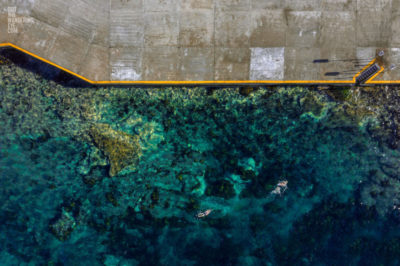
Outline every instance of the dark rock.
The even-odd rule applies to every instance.
[[[240,87],[239,89],[239,93],[243,96],[247,96],[254,91],[254,88],[252,87]]]
[[[217,180],[217,181],[207,186],[209,187],[206,190],[206,194],[209,195],[213,196],[222,197],[226,199],[231,198],[235,196],[235,192],[233,186],[229,181],[225,180]]]
[[[65,241],[69,236],[76,226],[76,222],[74,218],[70,213],[65,211],[63,209],[61,215],[54,223],[50,224],[50,229],[53,234],[61,241]]]

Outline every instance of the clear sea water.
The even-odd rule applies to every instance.
[[[65,84],[3,58],[0,67],[0,265],[399,265],[400,261],[400,154],[397,144],[397,88],[334,88],[330,90],[302,87],[208,88],[201,87],[183,88],[96,87]]]

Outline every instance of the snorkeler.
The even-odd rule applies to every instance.
[[[271,191],[271,194],[280,195],[281,195],[286,191],[288,187],[287,188],[288,181],[286,180],[282,180],[281,182],[280,180],[273,191]]]
[[[199,218],[203,218],[209,215],[213,210],[214,209],[208,209],[203,212],[201,212],[201,211],[196,214],[196,217]]]

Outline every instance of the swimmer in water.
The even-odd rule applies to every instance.
[[[286,191],[288,182],[287,180],[281,180],[283,181],[279,181],[274,190],[270,192],[271,194],[280,195],[281,195]]]
[[[196,214],[196,217],[199,218],[203,218],[209,215],[213,210],[214,209],[208,209],[203,212],[201,212],[201,211]]]

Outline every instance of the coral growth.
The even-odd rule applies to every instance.
[[[0,66],[0,207],[0,260],[1,264],[64,265],[278,265],[326,265],[397,265],[400,252],[398,225],[400,220],[399,131],[400,89],[342,88],[337,91],[305,87],[177,88],[65,87],[9,63]]]
[[[50,225],[51,230],[56,237],[60,240],[63,241],[67,239],[76,226],[76,222],[72,215],[64,210],[62,210],[61,216],[55,222]]]
[[[103,151],[108,158],[110,163],[110,170],[109,172],[110,176],[114,176],[118,174],[121,170],[128,166],[132,169],[135,169],[141,155],[141,148],[139,142],[139,137],[136,135],[130,135],[124,132],[113,130],[110,125],[104,124],[94,124],[90,129],[90,133],[89,133],[92,138],[94,143],[99,149]]]

